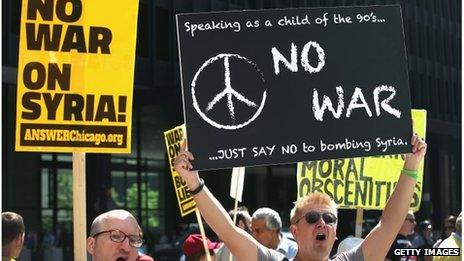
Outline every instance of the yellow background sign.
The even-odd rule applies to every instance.
[[[315,191],[326,193],[333,198],[340,208],[354,208],[375,209],[380,210],[384,208],[387,200],[393,191],[400,174],[404,161],[403,155],[391,155],[389,156],[379,156],[359,158],[351,158],[331,160],[326,160],[298,163],[297,168],[297,180],[298,198]],[[426,128],[426,110],[412,110],[413,126],[414,131],[421,137],[425,138]],[[415,211],[419,210],[422,193],[423,169],[423,161],[419,169],[418,181],[416,185],[412,202],[410,208]]]
[[[103,0],[99,1],[23,0],[22,5],[18,73],[16,140],[15,147],[17,151],[86,152],[113,153],[129,153],[131,142],[131,128],[133,77],[134,68],[138,1],[127,0],[115,1]]]
[[[185,182],[179,174],[174,168],[174,159],[178,154],[182,143],[186,137],[185,132],[185,125],[181,125],[174,128],[165,132],[164,133],[167,151],[169,159],[170,166],[174,187],[176,194],[181,215],[182,216],[187,215],[192,212],[196,210],[196,204],[192,197],[187,190],[187,186]]]

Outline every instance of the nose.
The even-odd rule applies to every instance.
[[[317,222],[317,228],[324,228],[326,225],[325,220],[324,222],[323,218],[319,218],[319,220]]]
[[[120,248],[127,252],[129,252],[131,250],[132,246],[130,246],[129,241],[130,240],[126,237],[120,244]]]

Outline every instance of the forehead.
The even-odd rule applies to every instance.
[[[103,230],[108,230],[117,229],[127,234],[136,235],[138,235],[140,231],[139,230],[137,222],[132,218],[128,217],[108,217],[103,220],[102,225]]]
[[[253,218],[252,221],[252,227],[254,228],[265,227],[266,223],[266,222],[265,218],[257,218],[259,219]]]
[[[302,208],[302,210],[303,214],[304,214],[310,211],[315,211],[321,213],[325,212],[329,212],[335,215],[335,216],[337,215],[331,207],[327,205],[315,204],[310,204]]]

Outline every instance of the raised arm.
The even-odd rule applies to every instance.
[[[398,182],[383,211],[381,219],[379,223],[366,237],[362,244],[362,248],[365,260],[384,260],[386,255],[401,227],[405,219],[413,196],[416,179],[407,175],[402,171]],[[403,169],[407,171],[417,171],[419,167],[420,163],[423,159],[427,148],[427,144],[415,134],[411,139],[412,153],[406,155],[405,161]]]
[[[257,260],[257,247],[259,243],[250,235],[243,230],[235,226],[229,215],[220,203],[211,193],[205,185],[202,190],[193,196],[194,199],[201,214],[206,221],[216,234],[222,239],[233,255],[237,257],[238,260]],[[191,171],[192,167],[190,160],[193,160],[193,155],[186,150],[185,142],[182,146],[180,151],[174,162],[174,166],[177,171],[185,181],[189,189],[192,191],[200,187],[200,179],[197,171]]]

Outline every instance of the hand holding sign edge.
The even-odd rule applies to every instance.
[[[187,144],[185,139],[181,146],[180,150],[178,154],[174,160],[174,168],[184,180],[187,184],[187,185],[190,190],[197,188],[200,183],[200,179],[199,176],[198,171],[192,171],[193,166],[190,161],[194,160],[193,154],[187,150]]]

